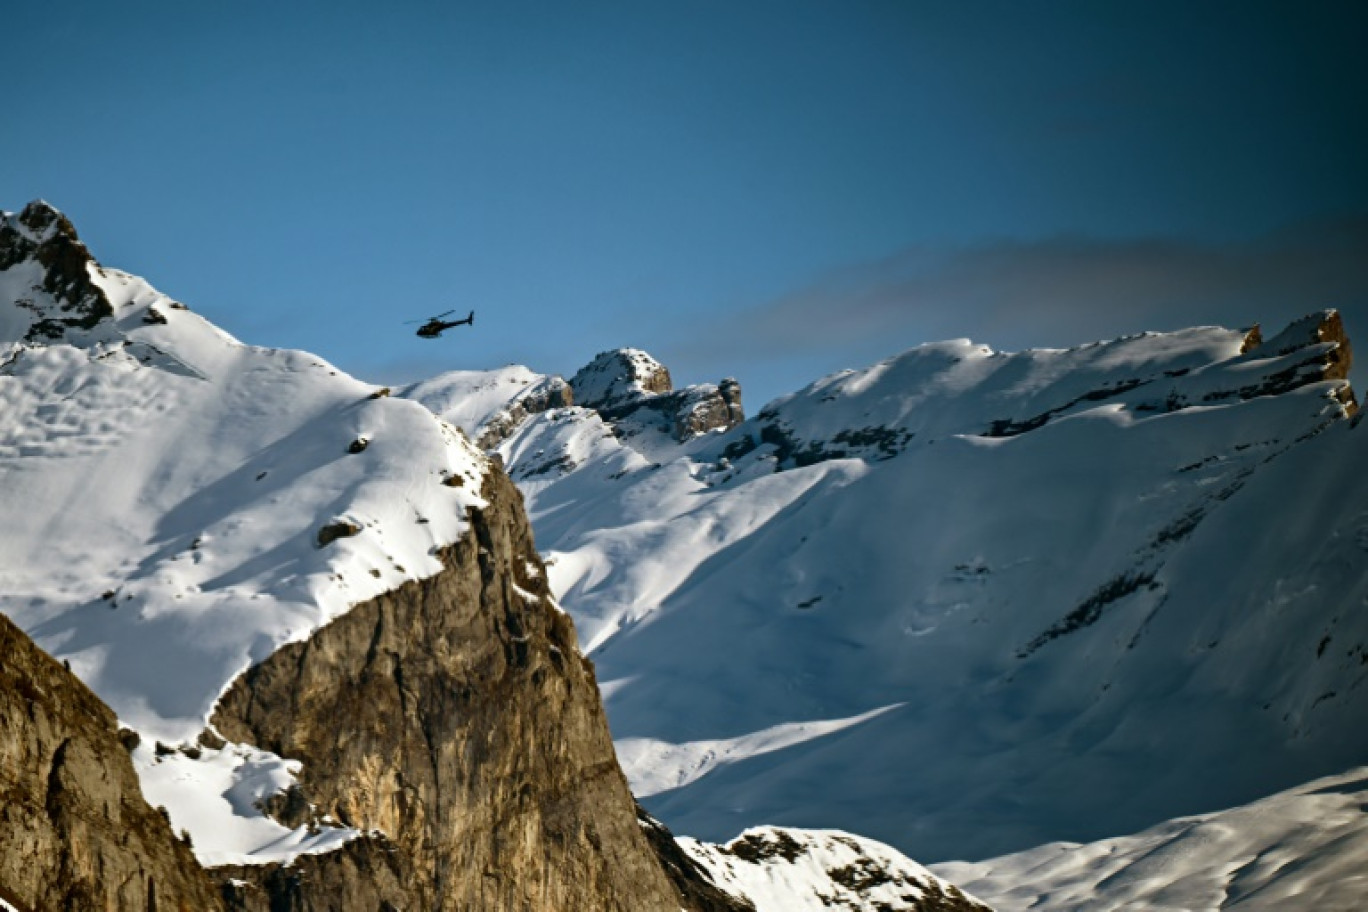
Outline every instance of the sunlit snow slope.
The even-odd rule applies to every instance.
[[[685,837],[677,842],[703,868],[721,889],[752,902],[757,912],[826,912],[832,908],[857,912],[891,912],[895,910],[979,909],[988,912],[988,907],[886,845],[844,832],[757,827],[748,830],[725,845],[712,845]]]
[[[937,864],[936,871],[988,901],[999,912],[1109,912],[1157,910],[1272,912],[1294,909],[1324,912],[1357,912],[1365,907],[1368,891],[1368,770],[1362,767],[1348,773],[1324,778],[1235,809],[1170,821],[1133,836],[1108,839],[1088,844],[1055,843],[985,862]]]
[[[60,213],[36,203],[19,215],[0,215],[0,516],[0,607],[53,656],[64,661],[143,738],[135,757],[149,801],[168,806],[176,827],[190,830],[199,857],[211,863],[268,860],[334,845],[346,831],[291,832],[258,814],[253,804],[290,781],[290,765],[271,755],[238,745],[156,755],[153,742],[193,744],[220,693],[236,675],[286,642],[298,640],[359,601],[441,569],[433,548],[457,539],[487,463],[458,433],[415,402],[382,397],[310,354],[244,346],[135,277],[96,265]],[[453,474],[469,480],[460,488],[441,483]]]
[[[552,408],[526,419],[498,448],[525,495],[556,589],[596,663],[620,755],[639,795],[673,830],[717,841],[758,823],[834,827],[872,835],[922,860],[986,857],[1060,839],[1082,841],[1140,829],[1171,817],[1230,807],[1362,762],[1368,755],[1368,496],[1358,482],[1368,434],[1349,420],[1348,349],[1336,314],[1324,311],[1274,336],[1216,328],[1137,336],[1066,350],[1001,353],[964,340],[922,346],[860,371],[841,372],[771,404],[739,427],[678,442],[648,426],[585,408]]]

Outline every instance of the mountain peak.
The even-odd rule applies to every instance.
[[[577,404],[596,409],[611,408],[643,398],[648,394],[668,393],[674,388],[667,368],[646,352],[631,348],[620,348],[599,353],[591,362],[575,374],[570,382]]]
[[[37,199],[27,204],[14,220],[27,234],[30,239],[40,244],[59,236],[64,237],[72,241],[79,241],[74,225],[62,212],[45,200]]]
[[[92,275],[99,267],[67,217],[45,201],[35,199],[19,213],[0,212],[0,286],[3,296],[33,315],[23,327],[22,341],[29,344],[60,339],[71,329],[87,330],[114,313],[112,303]]]
[[[1294,321],[1274,336],[1263,340],[1257,326],[1251,332],[1245,354],[1251,360],[1280,358],[1291,355],[1299,355],[1295,363],[1267,378],[1257,390],[1260,394],[1281,393],[1310,383],[1331,380],[1346,381],[1339,393],[1339,398],[1351,415],[1359,409],[1354,392],[1347,382],[1353,361],[1351,345],[1338,310],[1326,309],[1310,313]]]

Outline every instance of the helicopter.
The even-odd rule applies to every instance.
[[[474,310],[470,311],[466,318],[452,321],[443,321],[443,317],[455,312],[455,308],[428,319],[416,332],[419,337],[426,338],[438,338],[443,331],[461,325],[473,325]],[[406,323],[417,323],[423,321],[415,320]]]

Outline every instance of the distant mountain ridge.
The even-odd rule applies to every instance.
[[[1368,445],[1347,378],[1352,352],[1338,313],[1320,310],[1274,334],[1212,327],[1138,335],[1071,349],[1001,353],[965,340],[923,345],[866,369],[835,374],[765,406],[751,419],[680,440],[666,429],[619,418],[618,407],[561,406],[526,415],[494,448],[524,492],[557,597],[574,616],[601,677],[619,753],[639,796],[675,830],[715,840],[757,823],[842,827],[880,838],[921,859],[980,858],[1059,839],[1085,840],[1137,830],[1170,817],[1234,806],[1362,762],[1368,751],[1363,683],[1368,673],[1368,500],[1356,470]],[[598,363],[655,363],[631,349]]]

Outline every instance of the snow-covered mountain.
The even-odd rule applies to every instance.
[[[349,834],[344,828],[288,830],[252,809],[253,803],[288,785],[298,765],[250,747],[233,745],[157,755],[154,744],[195,743],[222,692],[236,676],[286,643],[302,640],[352,605],[441,569],[434,550],[462,535],[466,508],[477,505],[486,459],[461,436],[416,403],[383,396],[310,354],[245,346],[136,277],[96,265],[62,215],[36,204],[4,219],[0,241],[10,260],[0,272],[0,490],[3,610],[51,655],[66,662],[143,740],[136,757],[150,801],[169,807],[175,825],[192,833],[202,859],[214,863],[290,858],[302,848],[327,849]]]
[[[865,369],[829,376],[744,418],[735,380],[674,389],[667,368],[639,349],[606,351],[568,381],[516,365],[492,372],[457,371],[395,391],[357,381],[312,355],[244,346],[139,279],[96,264],[59,212],[37,203],[0,219],[0,603],[25,664],[0,667],[15,683],[0,719],[14,731],[0,784],[81,782],[64,758],[78,735],[107,766],[129,753],[146,800],[169,811],[140,835],[194,892],[211,883],[166,836],[180,830],[232,909],[305,908],[343,894],[354,908],[530,904],[559,908],[971,909],[977,902],[909,860],[971,859],[933,868],[1004,908],[1223,907],[1303,894],[1346,909],[1366,833],[1358,798],[1368,743],[1368,495],[1355,482],[1367,442],[1348,385],[1349,345],[1334,311],[1317,312],[1275,334],[1208,327],[1055,351],[1001,353],[965,340],[921,346]],[[71,807],[107,827],[109,809],[142,801],[104,788],[27,800],[45,838],[72,831]],[[635,814],[597,701],[600,690],[632,790],[682,838]],[[65,893],[20,893],[0,863],[0,902],[21,908]],[[154,884],[120,873],[119,904],[149,904]],[[51,694],[109,704],[64,720]],[[543,562],[500,463],[522,491]],[[104,859],[82,842],[70,857]]]
[[[619,390],[610,408],[549,407],[501,430],[497,451],[524,492],[555,591],[576,622],[598,669],[619,755],[639,797],[675,831],[717,841],[758,823],[837,827],[879,838],[920,859],[983,858],[1059,840],[1087,841],[1139,830],[1169,818],[1231,807],[1361,763],[1368,754],[1368,495],[1358,483],[1368,438],[1352,419],[1348,342],[1335,312],[1317,312],[1276,334],[1215,328],[1135,336],[1068,350],[1004,353],[964,340],[921,346],[863,370],[841,372],[770,404],[742,424],[685,435],[637,418],[677,392],[645,381],[659,372],[644,353],[599,356],[619,369],[598,386]],[[427,397],[425,401],[478,437],[483,427]],[[453,403],[467,398],[451,377],[434,379]],[[555,383],[526,370],[522,383]]]
[[[691,856],[658,824],[640,821],[612,746],[590,663],[581,656],[569,617],[555,605],[515,487],[478,447],[432,409],[436,403],[501,442],[532,415],[569,407],[570,387],[517,370],[442,378],[405,398],[349,377],[311,354],[245,346],[138,278],[97,264],[62,214],[41,202],[0,217],[0,537],[0,614],[6,655],[0,665],[0,788],[6,795],[0,838],[0,907],[19,909],[177,908],[228,909],[522,908],[741,912],[754,907],[738,874],[757,864],[770,903],[840,894],[847,908],[983,908],[890,850],[873,853],[901,878],[898,896],[845,871],[866,855],[848,857],[801,833],[783,838],[806,846],[812,861],[783,885],[763,859],[732,857],[725,885],[708,875],[711,847],[692,843]],[[622,424],[675,441],[740,421],[735,383],[674,394],[644,388],[614,403]]]
[[[892,909],[922,909],[961,908],[986,911],[989,907],[884,844],[840,831],[816,831],[769,827],[752,828],[722,846],[687,838],[677,840],[684,850],[722,890],[753,902],[757,912],[822,912],[834,908],[860,912],[881,912]]]
[[[975,863],[937,864],[936,871],[990,902],[1000,912],[1047,910],[1054,912],[1120,912],[1124,910],[1205,910],[1238,909],[1247,912],[1280,912],[1291,909],[1351,912],[1363,909],[1368,892],[1368,824],[1368,768],[1324,778],[1241,807],[1166,822],[1137,835],[1103,840],[1091,844],[1053,843],[1008,856]]]

